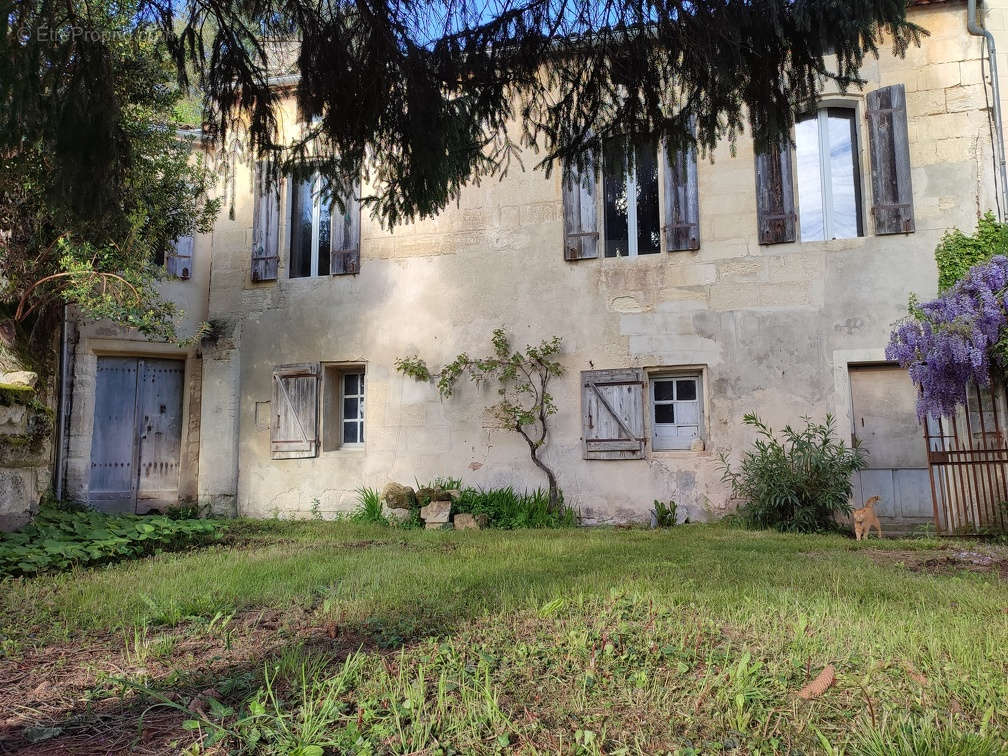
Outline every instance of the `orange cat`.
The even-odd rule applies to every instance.
[[[877,529],[879,538],[883,537],[881,525],[874,507],[875,503],[879,501],[880,496],[873,496],[865,502],[864,506],[858,509],[854,509],[852,514],[854,531],[857,540],[859,541],[867,537],[870,531],[873,526]]]

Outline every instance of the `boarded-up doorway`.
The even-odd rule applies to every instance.
[[[95,409],[91,451],[89,498],[91,504],[101,511],[142,513],[177,505],[182,412],[184,362],[180,360],[125,357],[99,357],[95,393]]]
[[[901,530],[933,521],[933,509],[926,448],[916,413],[917,390],[906,371],[898,365],[849,366],[853,423],[852,436],[859,439],[868,452],[867,467],[854,477],[855,506],[875,495],[881,497],[876,509],[880,516]]]

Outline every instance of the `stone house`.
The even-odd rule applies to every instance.
[[[773,426],[834,414],[840,435],[857,434],[871,451],[870,467],[855,480],[855,498],[881,495],[881,514],[910,523],[931,520],[932,504],[924,442],[913,408],[915,393],[904,372],[885,361],[883,349],[912,292],[927,298],[936,292],[935,244],[949,227],[973,228],[979,214],[998,205],[997,160],[982,39],[969,34],[964,2],[911,3],[910,16],[931,35],[900,59],[883,47],[879,58],[865,60],[863,91],[825,92],[816,111],[800,114],[792,145],[757,156],[746,136],[704,158],[641,141],[630,176],[608,170],[574,181],[529,170],[467,189],[435,219],[386,230],[351,201],[344,213],[319,201],[309,182],[264,191],[238,142],[218,155],[224,208],[212,233],[184,241],[168,263],[175,277],[164,286],[186,311],[184,334],[208,320],[212,331],[189,350],[147,342],[108,324],[75,322],[70,330],[62,481],[66,494],[105,508],[145,511],[179,500],[197,500],[217,512],[259,516],[344,512],[355,505],[357,488],[454,475],[476,485],[544,486],[522,439],[490,427],[483,410],[495,393],[467,384],[451,399],[395,371],[396,358],[418,354],[437,367],[460,353],[486,354],[493,329],[503,327],[518,345],[561,336],[566,375],[555,383],[556,414],[545,453],[566,498],[590,523],[646,519],[654,499],[675,500],[694,520],[718,515],[731,506],[718,463],[719,451],[737,456],[754,438],[741,417],[754,410]],[[1008,50],[1008,0],[990,0],[982,10],[982,22]],[[282,115],[288,128],[297,128],[293,107]]]

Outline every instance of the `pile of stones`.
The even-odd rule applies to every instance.
[[[452,518],[452,509],[460,494],[458,489],[422,488],[415,490],[409,486],[394,482],[388,482],[382,490],[383,512],[387,519],[402,521],[410,518],[413,510],[417,509],[426,529],[481,529],[487,526],[487,519],[485,515],[475,515],[467,513],[457,513]]]

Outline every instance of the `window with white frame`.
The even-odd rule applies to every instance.
[[[652,448],[656,450],[690,449],[693,442],[702,437],[702,412],[701,376],[697,374],[653,376],[650,381],[651,387]]]
[[[343,374],[343,398],[342,439],[344,444],[364,443],[364,372],[355,372]]]
[[[863,235],[861,185],[857,131],[856,112],[854,108],[840,107],[825,107],[796,120],[795,129],[796,181],[801,240],[808,241],[855,237]]]
[[[661,252],[661,233],[659,203],[658,145],[656,139],[641,139],[635,144],[631,156],[626,154],[621,140],[614,140],[607,144],[603,157],[602,183],[604,208],[603,219],[606,257],[636,256]]]
[[[359,445],[364,443],[365,384],[363,367],[358,365],[325,365],[324,378],[322,451],[330,451],[348,445]]]
[[[317,276],[326,276],[330,274],[330,239],[333,203],[320,177],[314,174],[311,178],[290,181],[289,218],[289,251],[290,255],[289,278]]]

